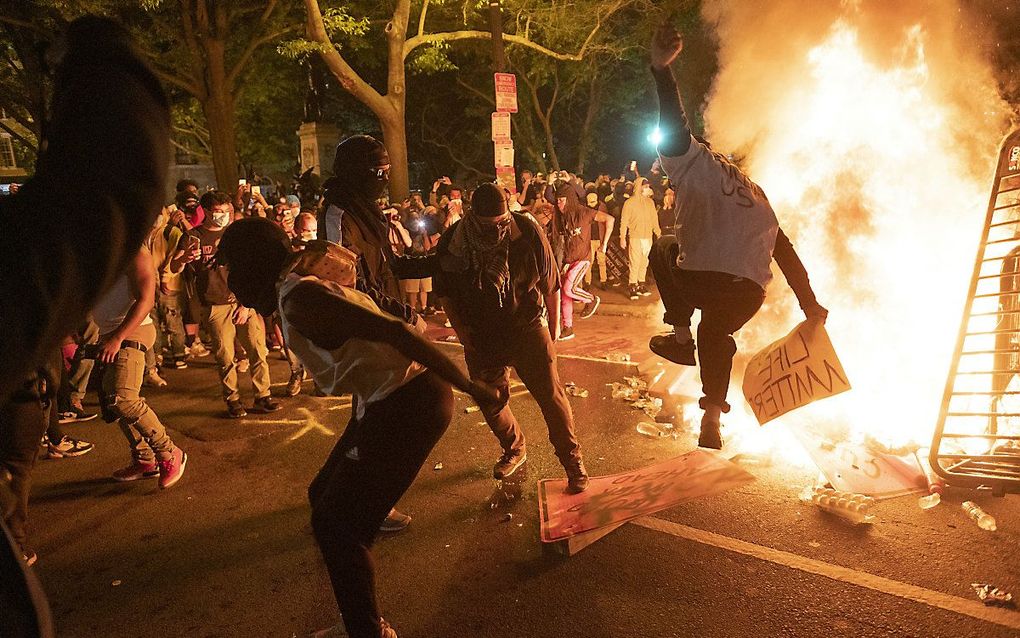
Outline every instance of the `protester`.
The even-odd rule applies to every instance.
[[[513,367],[541,408],[556,455],[567,472],[569,492],[576,493],[587,489],[588,477],[574,432],[572,413],[556,367],[556,355],[548,323],[547,300],[559,287],[558,269],[550,247],[539,227],[522,215],[510,213],[499,187],[485,182],[474,192],[472,213],[444,234],[437,248],[439,267],[435,274],[435,289],[465,350],[465,358],[471,379],[495,389],[503,398],[509,395],[509,369]],[[504,450],[492,472],[496,479],[506,478],[526,462],[525,437],[508,405],[496,413],[485,413],[486,420]]]
[[[731,409],[726,400],[735,345],[732,335],[755,315],[763,303],[766,287],[771,279],[770,264],[774,257],[809,320],[825,321],[828,311],[817,302],[804,267],[782,229],[762,189],[722,156],[693,139],[670,65],[682,50],[681,36],[666,23],[658,29],[651,44],[651,61],[659,102],[659,128],[664,138],[658,149],[662,167],[676,186],[677,237],[662,237],[653,248],[650,261],[665,309],[664,322],[673,326],[673,333],[652,337],[649,346],[654,353],[679,364],[695,365],[695,341],[689,328],[694,308],[702,310],[697,337],[704,395],[699,402],[704,412],[698,446],[721,449],[720,416]]]
[[[605,224],[608,231],[598,251],[604,255],[608,241],[608,233],[612,232],[615,221],[610,215],[588,207],[580,203],[574,186],[568,182],[562,182],[557,189],[557,207],[564,239],[564,253],[561,271],[561,317],[562,327],[559,340],[569,340],[575,336],[573,328],[573,304],[580,301],[584,306],[579,317],[584,319],[592,317],[601,303],[600,297],[587,292],[581,285],[591,267],[590,255],[591,249],[591,227],[593,223]]]
[[[239,338],[250,359],[250,371],[255,393],[252,411],[262,413],[274,412],[282,407],[270,394],[271,383],[267,355],[265,326],[262,318],[249,308],[238,304],[227,285],[227,270],[216,261],[218,243],[224,231],[232,221],[233,209],[230,196],[220,191],[210,191],[202,196],[202,206],[207,214],[205,222],[190,235],[196,240],[187,251],[178,251],[172,267],[176,273],[187,263],[195,275],[198,296],[203,306],[204,317],[211,333],[216,358],[219,365],[222,390],[229,418],[246,417],[247,411],[241,404],[237,378],[238,364],[235,358],[235,337]]]
[[[630,299],[634,300],[650,294],[645,282],[649,261],[648,257],[655,237],[661,237],[662,233],[658,219],[658,212],[652,197],[652,189],[644,178],[639,177],[634,181],[633,194],[622,207],[620,239],[620,246],[627,249],[629,269],[629,287],[628,292]]]
[[[157,326],[161,327],[166,339],[157,339],[157,347],[165,344],[166,350],[165,366],[174,369],[182,369],[187,367],[187,357],[186,334],[184,322],[184,296],[182,275],[172,271],[171,266],[174,256],[181,249],[180,243],[187,240],[186,234],[188,230],[182,210],[164,211],[157,220],[156,224],[146,243],[152,256],[157,278],[156,304],[158,321]]]
[[[585,284],[590,286],[592,282],[592,273],[598,266],[599,286],[604,291],[607,287],[607,252],[611,243],[609,239],[614,229],[616,220],[609,215],[606,205],[599,200],[599,194],[593,190],[586,192],[585,201],[587,207],[609,216],[612,222],[601,222],[595,219],[591,222],[590,229],[589,254],[588,259],[591,265],[585,272],[584,278]]]
[[[105,420],[112,422],[116,420],[132,448],[132,464],[112,474],[117,481],[129,481],[158,476],[160,488],[166,489],[177,483],[184,474],[188,459],[187,454],[173,443],[159,419],[140,395],[145,368],[145,353],[152,348],[156,340],[156,329],[149,312],[154,304],[156,283],[150,255],[143,247],[127,270],[97,304],[93,312],[101,333],[96,357],[103,365],[101,404]]]
[[[383,312],[368,295],[355,289],[357,256],[339,246],[318,244],[294,257],[287,237],[278,228],[255,218],[239,221],[225,232],[220,247],[220,260],[230,268],[229,287],[242,303],[268,315],[278,308],[286,338],[323,390],[332,395],[354,394],[355,412],[342,437],[309,487],[313,531],[327,567],[347,634],[353,638],[396,638],[396,633],[381,617],[376,599],[371,547],[388,514],[413,481],[431,451],[450,423],[454,407],[450,384],[471,395],[487,413],[498,410],[503,403],[489,388],[468,380],[457,366],[406,324]]]

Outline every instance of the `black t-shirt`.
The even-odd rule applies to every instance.
[[[214,259],[220,239],[225,229],[212,230],[204,226],[200,226],[192,231],[191,235],[198,237],[201,243],[201,259],[191,264],[195,273],[198,295],[202,304],[207,306],[233,303],[235,299],[227,284],[227,269],[223,266],[215,266]]]
[[[467,334],[459,335],[465,344],[484,352],[500,352],[513,341],[515,332],[541,327],[547,315],[545,297],[559,288],[559,274],[551,249],[545,235],[534,222],[522,215],[514,214],[514,219],[522,235],[511,242],[508,261],[511,283],[500,305],[496,287],[486,284],[480,289],[477,283],[477,273],[471,270],[466,258],[453,255],[449,252],[449,244],[460,222],[451,227],[442,237],[437,248],[438,266],[434,275],[434,290],[438,296],[446,298],[454,311],[464,322]]]
[[[588,259],[590,252],[590,245],[592,234],[592,227],[597,211],[582,205],[577,205],[574,210],[563,214],[563,230],[565,237],[564,263],[570,263]]]

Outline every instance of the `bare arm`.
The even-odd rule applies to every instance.
[[[607,252],[610,237],[615,227],[615,218],[607,213],[599,210],[594,218],[597,223],[603,224],[605,227],[601,247],[602,252]]]
[[[126,272],[135,301],[130,307],[120,325],[104,339],[100,346],[100,360],[107,363],[112,363],[121,347],[123,341],[142,324],[143,320],[148,316],[154,304],[156,280],[155,272],[152,266],[150,253],[142,247],[128,265]]]

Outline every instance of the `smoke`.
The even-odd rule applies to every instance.
[[[829,419],[843,427],[870,430],[897,441],[912,438],[923,442],[933,427],[981,230],[992,168],[1009,116],[988,60],[994,42],[964,8],[952,1],[777,0],[759,4],[736,0],[707,0],[703,16],[717,27],[720,69],[705,108],[707,136],[715,149],[742,157],[744,168],[765,190],[805,264],[820,302],[832,311],[828,327],[856,391],[830,400]],[[803,317],[781,274],[770,287],[765,308],[738,336],[744,358],[789,331]],[[739,384],[743,362],[734,363],[734,385]],[[870,416],[861,420],[861,405],[866,405]]]

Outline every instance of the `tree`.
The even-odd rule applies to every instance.
[[[443,48],[456,41],[491,39],[489,30],[468,28],[472,19],[482,24],[482,19],[468,10],[469,2],[462,7],[464,29],[430,32],[426,28],[431,2],[422,0],[416,32],[408,38],[408,27],[411,10],[411,0],[397,0],[384,29],[386,44],[386,92],[382,93],[369,84],[351,65],[332,40],[333,35],[344,32],[341,27],[350,25],[354,21],[346,12],[335,9],[326,10],[325,19],[318,0],[305,0],[307,15],[306,35],[310,42],[291,51],[317,52],[344,89],[369,108],[378,118],[391,162],[390,190],[392,198],[401,199],[408,194],[408,164],[406,130],[406,69],[409,56],[420,47],[430,47],[432,55],[441,55]],[[515,17],[513,30],[506,29],[504,39],[508,45],[528,48],[554,59],[580,61],[597,45],[596,38],[605,20],[632,0],[588,0],[586,10],[577,10],[577,3],[571,3],[569,20],[560,19],[568,9],[568,3],[555,0],[543,3],[519,2],[509,11]],[[567,26],[573,30],[577,25],[584,25],[586,34],[575,44],[577,53],[561,53],[542,44],[535,38]]]

